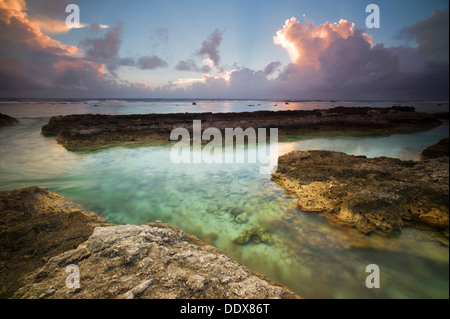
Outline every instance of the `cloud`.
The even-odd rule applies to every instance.
[[[270,75],[274,73],[280,66],[281,68],[281,62],[277,61],[275,62],[273,62],[266,66],[266,68],[264,70],[265,75]]]
[[[123,58],[119,56],[120,49],[123,37],[123,24],[119,23],[117,26],[109,28],[104,37],[94,38],[89,38],[81,41],[80,46],[86,50],[86,56],[89,60],[104,64],[114,77],[118,68],[122,66],[136,67],[143,70],[153,70],[162,67],[167,67],[168,63],[155,55],[151,56],[145,56],[141,57],[136,61],[132,58]]]
[[[76,46],[66,45],[44,34],[38,25],[30,19],[25,11],[27,7],[25,1],[19,0],[0,0],[0,96],[7,97],[17,96],[24,97],[38,97],[113,96],[124,96],[140,92],[141,95],[151,93],[150,87],[137,83],[132,83],[109,79],[105,71],[103,61],[109,62],[112,58],[118,58],[118,38],[115,34],[111,34],[102,41],[94,41],[88,42],[91,48],[90,57],[84,56]],[[120,28],[112,31],[119,33]],[[107,51],[108,47],[113,53]]]
[[[154,55],[154,56],[149,57],[147,56],[139,58],[137,62],[137,65],[140,69],[145,70],[151,70],[162,67],[166,67],[168,66],[167,62]]]
[[[24,12],[27,8],[25,2],[21,0],[0,0],[0,30],[1,40],[16,43],[26,43],[31,48],[36,50],[40,49],[62,54],[74,54],[79,52],[78,48],[70,45],[65,45],[60,42],[53,39],[43,33],[40,28],[29,20],[28,15]]]
[[[323,79],[326,86],[335,89],[358,87],[365,84],[372,84],[379,81],[383,81],[387,78],[398,72],[398,58],[390,51],[385,49],[383,45],[379,44],[372,46],[366,40],[362,32],[359,30],[352,35],[345,39],[340,37],[334,41],[319,55],[320,71],[318,74]]]
[[[429,63],[449,64],[449,9],[445,10],[438,10],[434,12],[430,18],[420,22],[413,26],[402,29],[396,37],[410,40],[415,39],[419,45],[419,50]]]
[[[29,18],[30,22],[39,27],[41,31],[45,32],[47,34],[57,34],[66,33],[70,31],[70,30],[66,25],[65,21],[63,20],[58,20],[51,18],[43,16],[32,16],[30,17]]]
[[[183,87],[184,97],[209,98],[270,98],[273,92],[270,83],[262,70],[257,71],[246,68],[236,69],[229,72],[225,75],[216,77],[205,74],[203,77],[202,81],[194,81],[191,85]],[[173,81],[171,88],[173,93],[176,87],[172,85],[177,83]]]
[[[282,67],[280,62],[272,62],[262,70],[253,70],[246,68],[239,68],[218,77],[205,75],[202,82],[194,83],[184,91],[192,96],[207,97],[263,98],[322,99],[374,99],[378,100],[397,99],[417,100],[428,99],[448,99],[448,10],[444,12],[436,12],[429,18],[403,30],[402,34],[416,40],[420,47],[386,47],[382,44],[373,44],[372,39],[364,30],[356,28],[354,23],[344,20],[335,23],[327,22],[316,27],[310,19],[302,23],[293,18],[287,20],[283,28],[279,30],[274,38],[274,43],[286,49],[292,62],[282,69],[276,77],[269,77]],[[194,70],[199,69],[191,59],[178,63],[177,70]]]
[[[169,63],[154,54],[137,57],[124,57],[120,55],[124,31],[122,24],[105,29],[99,24],[91,24],[89,29],[100,33],[81,41],[79,47],[65,44],[48,36],[61,29],[58,24],[45,26],[40,17],[51,17],[42,13],[48,5],[60,3],[55,0],[36,0],[31,11],[24,0],[0,0],[0,96],[87,97],[168,97],[326,99],[448,99],[449,70],[448,49],[448,10],[437,11],[427,19],[402,30],[398,36],[418,43],[417,47],[386,47],[381,44],[373,44],[370,36],[349,21],[329,22],[316,26],[309,19],[302,23],[293,18],[287,20],[273,38],[274,43],[285,48],[292,62],[283,67],[279,61],[272,62],[260,70],[234,66],[233,70],[223,66],[219,49],[222,42],[223,33],[218,28],[212,32],[191,57],[175,65],[176,70],[202,73],[202,78],[181,77],[159,88],[152,88],[148,83],[123,81],[117,75],[117,70],[124,66],[145,70],[167,67]],[[167,40],[167,29],[153,30],[152,35],[162,43]]]
[[[72,0],[29,0],[27,2],[28,12],[33,16],[42,16],[56,20],[65,21],[67,14],[65,10],[68,5],[75,2]]]
[[[213,63],[215,67],[218,67],[220,63],[221,58],[220,55],[218,48],[220,45],[222,41],[222,33],[219,29],[215,29],[215,31],[209,36],[207,40],[203,41],[203,42],[200,49],[197,53],[197,56],[201,57],[205,57],[205,56],[210,59]]]
[[[33,0],[27,2],[28,20],[40,28],[40,30],[47,34],[60,34],[69,32],[71,29],[66,26],[66,19],[68,14],[66,11],[66,7],[75,1],[70,0]],[[109,27],[106,25],[94,22],[95,23],[81,23],[79,28],[88,28],[92,31],[97,31]]]
[[[88,26],[90,31],[94,32],[98,32],[102,30],[102,29],[106,29],[110,27],[107,25],[102,24],[98,23],[89,23]]]
[[[318,98],[347,99],[448,99],[448,89],[443,88],[448,82],[448,37],[441,38],[445,32],[448,36],[448,9],[447,14],[437,13],[412,27],[403,30],[402,34],[416,39],[419,44],[419,49],[401,47],[387,48],[380,44],[373,44],[370,36],[349,21],[341,20],[337,23],[328,22],[318,26],[309,21],[304,24],[299,22],[294,18],[289,19],[274,38],[274,42],[288,50],[292,63],[288,65],[271,84],[279,95],[290,98],[314,99]],[[443,63],[447,67],[430,68],[430,61]]]
[[[152,37],[154,37],[159,41],[163,43],[167,43],[169,39],[169,32],[168,28],[156,28],[151,31]]]
[[[346,39],[355,33],[355,24],[343,19],[336,23],[327,22],[319,26],[314,26],[311,20],[307,25],[301,23],[294,17],[285,22],[283,29],[279,30],[274,38],[274,43],[282,46],[287,50],[293,63],[305,66],[313,66],[318,70],[320,67],[319,56],[324,51],[335,41],[339,39]],[[371,37],[364,33],[361,34],[367,42],[371,43]]]
[[[175,81],[171,81],[171,83],[169,84],[180,85],[187,84],[195,82],[201,82],[205,79],[199,78],[182,78]]]
[[[202,73],[208,73],[212,71],[211,67],[207,65],[203,65],[202,67],[197,66],[196,62],[192,59],[188,59],[184,61],[180,61],[175,67],[176,70],[181,71],[190,71]]]
[[[202,44],[200,49],[195,53],[195,56],[202,59],[202,66],[198,66],[198,64],[195,60],[191,58],[181,61],[176,65],[175,69],[179,71],[189,71],[203,73],[209,73],[213,71],[216,71],[220,73],[223,72],[223,68],[220,66],[221,58],[220,53],[218,49],[222,41],[222,33],[219,29],[215,29]]]
[[[88,59],[92,61],[100,63],[105,64],[108,70],[114,74],[117,69],[120,65],[121,60],[119,56],[119,52],[122,41],[123,35],[123,26],[120,22],[117,26],[109,28],[104,37],[98,38],[88,38],[81,41],[80,44],[81,47],[86,50],[85,54]]]
[[[392,47],[388,50],[398,57],[399,69],[399,73],[422,73],[427,72],[428,67],[428,63],[424,57],[420,52],[420,51],[415,48],[407,47]]]

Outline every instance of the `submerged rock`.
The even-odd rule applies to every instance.
[[[237,223],[245,223],[247,222],[249,217],[248,218],[248,214],[244,212],[244,213],[239,214],[235,216],[233,220]]]
[[[234,243],[238,245],[245,245],[251,243],[258,244],[263,243],[267,245],[272,245],[273,243],[273,239],[272,237],[264,227],[254,227],[254,228],[246,230],[236,238],[235,237]]]
[[[449,217],[449,159],[445,157],[429,160],[424,162],[404,161],[397,159],[383,157],[370,159],[362,156],[352,156],[342,153],[326,151],[295,151],[280,157],[277,172],[272,175],[273,180],[298,198],[298,208],[308,212],[319,212],[339,223],[352,226],[364,233],[376,232],[384,234],[389,234],[406,226],[426,227],[442,233],[448,239]]]
[[[142,298],[170,299],[177,298],[250,298],[254,299],[277,298],[300,298],[285,286],[278,284],[232,260],[222,251],[182,232],[178,227],[165,224],[159,222],[141,225],[111,226],[103,219],[51,191],[35,188],[0,193],[0,228],[1,268],[0,285],[3,298],[83,299]],[[68,267],[78,266],[80,278],[79,287],[65,284],[71,271],[66,272]]]
[[[18,120],[7,115],[0,113],[0,127],[3,126],[10,126],[18,124],[19,122]]]

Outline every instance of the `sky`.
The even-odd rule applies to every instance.
[[[270,0],[183,0],[0,0],[0,97],[75,98],[223,98],[345,100],[448,100],[449,68],[449,2],[440,0],[369,0]],[[380,12],[380,28],[368,28],[366,6],[372,3],[378,5]],[[65,9],[70,4],[76,4],[80,11],[80,24],[78,28],[67,28],[66,19],[70,14]]]

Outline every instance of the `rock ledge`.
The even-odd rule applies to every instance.
[[[373,159],[360,156],[352,156],[342,153],[326,151],[295,151],[280,157],[277,172],[272,175],[273,180],[298,198],[298,207],[304,211],[322,213],[336,222],[354,227],[364,233],[376,232],[384,234],[390,234],[404,226],[414,226],[422,229],[433,230],[443,234],[448,246],[449,224],[449,157],[442,157],[421,162],[407,161],[383,157]]]
[[[81,210],[80,206],[51,191],[34,187],[28,189],[0,192],[0,227],[1,267],[0,286],[3,298],[46,299],[126,299],[141,298],[164,299],[237,299],[300,298],[286,287],[254,272],[229,258],[223,251],[205,243],[193,236],[183,233],[180,228],[158,222],[140,225],[112,226],[94,214]],[[80,273],[80,288],[67,288],[66,281],[68,275],[65,268],[70,265],[78,265]]]

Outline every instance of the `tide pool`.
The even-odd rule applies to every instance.
[[[431,239],[428,233],[405,228],[392,239],[376,235],[365,236],[350,228],[334,224],[318,214],[304,213],[296,208],[295,200],[270,180],[270,175],[260,175],[258,164],[173,164],[170,159],[171,143],[152,146],[126,147],[121,146],[89,152],[68,152],[52,138],[42,137],[40,128],[49,121],[49,117],[21,117],[18,126],[0,128],[0,190],[7,190],[35,186],[49,188],[94,211],[116,224],[139,224],[158,220],[179,226],[184,231],[222,249],[234,259],[256,271],[284,284],[301,296],[307,298],[449,298],[449,251],[447,247]],[[370,157],[385,156],[417,161],[422,150],[448,136],[448,121],[441,126],[425,132],[387,136],[310,135],[279,137],[279,155],[295,150],[323,149]],[[378,264],[381,272],[381,289],[369,289],[365,287],[366,267],[370,264]],[[263,232],[265,241],[255,239],[242,246],[234,241],[247,231]]]

